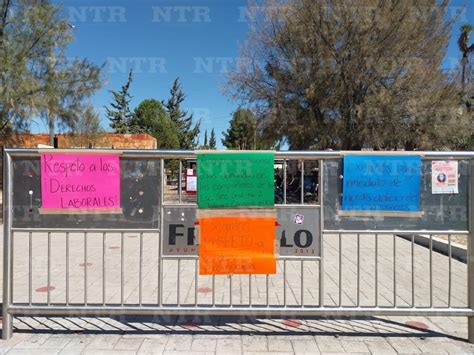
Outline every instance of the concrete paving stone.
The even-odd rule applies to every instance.
[[[421,350],[415,343],[411,338],[405,337],[402,337],[398,338],[388,338],[387,340],[397,353],[417,353],[421,352]]]
[[[54,336],[49,337],[41,346],[41,349],[60,349],[60,350],[67,346],[67,344],[71,342],[73,338],[74,337],[70,336],[65,335],[67,336],[62,336],[58,337]]]
[[[377,339],[367,340],[365,342],[371,354],[396,354],[396,350],[391,346],[389,342],[382,338]]]
[[[136,353],[135,351],[125,350],[118,350],[104,349],[100,350],[96,349],[90,349],[92,350],[85,349],[82,354],[87,355],[110,355],[114,354],[121,355],[135,355]]]
[[[50,355],[59,354],[60,350],[48,349],[26,349],[28,348],[19,349],[15,348],[7,352],[7,354],[30,355]]]
[[[192,336],[185,335],[181,335],[171,334],[169,336],[168,342],[167,342],[165,347],[165,351],[186,351],[186,352],[191,350],[192,338]]]
[[[212,352],[207,352],[189,351],[184,352],[182,351],[166,351],[162,353],[164,354],[162,355],[185,355],[183,354],[190,355],[213,355],[216,353]]]
[[[268,348],[269,352],[293,352],[293,349],[292,344],[290,339],[286,339],[282,337],[274,336],[267,336],[267,338]]]
[[[242,338],[242,350],[245,351],[267,351],[268,349],[267,340],[266,336],[255,335],[251,336],[247,335],[244,335],[240,338]]]
[[[217,344],[217,340],[215,339],[207,339],[204,337],[197,338],[195,336],[192,341],[191,348],[192,351],[207,351],[214,352],[216,349]]]
[[[101,336],[96,336],[92,338],[92,339],[86,347],[86,350],[101,350],[114,349],[115,344],[120,340],[121,336],[120,335],[104,334],[99,335]]]
[[[36,349],[43,345],[49,338],[52,335],[48,334],[33,334],[33,335],[21,341],[14,346],[15,349]]]
[[[137,353],[142,355],[149,354],[160,354],[164,352],[166,344],[168,340],[167,337],[161,337],[159,338],[152,338],[144,339]]]
[[[81,335],[73,334],[75,335],[70,335],[71,339],[71,341],[61,350],[60,354],[81,354],[86,347],[93,338],[93,336],[91,335]]]
[[[318,347],[317,343],[314,338],[309,336],[307,337],[302,337],[298,336],[291,339],[291,343],[293,348],[293,351],[298,353],[307,352],[319,353],[320,352],[320,348]]]
[[[229,352],[236,353],[242,353],[242,341],[239,337],[235,338],[225,337],[226,338],[217,339],[216,349],[216,353],[225,353]]]
[[[365,353],[369,352],[369,350],[367,346],[364,342],[360,341],[348,340],[341,340],[341,343],[344,350],[348,353]]]
[[[344,348],[343,348],[341,339],[333,336],[316,336],[315,339],[320,352],[344,352]]]
[[[138,337],[132,338],[125,338],[121,337],[120,339],[115,345],[114,349],[119,350],[131,350],[138,351],[141,345],[144,340],[144,338],[136,338]]]
[[[26,340],[33,336],[32,334],[26,333],[14,333],[12,337],[10,339],[6,340],[0,340],[0,351],[8,350],[13,347],[17,345],[19,343]]]

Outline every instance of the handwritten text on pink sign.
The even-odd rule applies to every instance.
[[[120,169],[119,156],[110,154],[84,154],[55,153],[41,155],[41,176],[42,208],[49,209],[120,209]]]

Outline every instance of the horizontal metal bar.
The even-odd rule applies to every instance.
[[[12,231],[17,232],[49,232],[53,233],[66,232],[70,232],[75,233],[73,232],[84,233],[84,232],[91,233],[104,233],[102,232],[112,233],[159,233],[159,229],[112,229],[98,228],[92,229],[82,228],[12,228]]]
[[[280,209],[292,209],[296,208],[300,209],[304,209],[321,208],[320,204],[274,204],[275,208]],[[164,207],[175,208],[197,208],[197,203],[179,203],[172,202],[168,203],[164,203],[163,205]]]
[[[426,316],[474,316],[474,310],[467,308],[422,308],[400,307],[397,308],[389,307],[317,307],[285,306],[287,307],[275,306],[270,307],[260,306],[242,306],[236,305],[224,307],[225,306],[178,306],[169,306],[161,307],[149,305],[137,306],[96,306],[90,305],[86,306],[60,306],[54,305],[32,306],[15,304],[7,308],[7,313],[14,315],[34,315],[38,316],[57,315],[116,315],[120,314],[127,315],[145,315],[149,314],[158,315],[240,315],[269,316],[284,317],[289,315],[300,316],[401,316],[409,315]]]
[[[310,260],[314,261],[318,261],[322,258],[319,256],[282,256],[276,255],[276,260],[282,260],[301,261],[305,261]],[[199,255],[163,255],[162,258],[164,260],[192,260],[199,259]]]
[[[447,234],[445,235],[452,234],[469,234],[468,231],[444,230],[385,230],[327,230],[327,229],[322,232],[328,234],[340,234],[338,233],[347,234],[403,234],[401,235],[408,234]]]
[[[408,156],[421,156],[426,159],[434,158],[457,159],[469,159],[474,158],[474,151],[381,151],[275,151],[275,158],[280,159],[332,159],[341,157],[345,155],[385,155]],[[161,158],[196,158],[196,151],[188,150],[178,150],[130,149],[119,149],[101,148],[99,149],[81,149],[81,151],[92,151],[97,150],[115,152],[124,155],[134,157],[145,156],[149,156]],[[67,148],[56,149],[50,148],[29,148],[25,149],[21,148],[6,148],[5,152],[13,156],[32,156],[55,151],[76,151],[79,149]]]

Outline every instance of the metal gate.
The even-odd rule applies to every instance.
[[[339,215],[343,165],[345,154],[362,155],[368,152],[309,151],[275,152],[275,196],[279,227],[276,234],[277,275],[248,275],[202,276],[198,273],[199,241],[193,236],[196,213],[195,175],[196,155],[193,151],[126,150],[113,152],[120,154],[122,214],[108,216],[40,215],[40,154],[53,151],[32,149],[4,149],[4,188],[3,339],[11,337],[14,316],[93,315],[225,315],[270,317],[357,316],[469,316],[469,341],[474,342],[474,294],[470,286],[474,284],[474,264],[471,230],[473,211],[471,198],[474,185],[474,152],[396,152],[397,156],[422,156],[422,200],[423,216],[417,219],[388,217]],[[431,160],[455,160],[459,162],[459,193],[447,197],[428,194]],[[453,236],[467,236],[467,265],[452,258],[452,240]],[[433,242],[439,234],[447,237],[448,258],[444,259],[433,250]],[[425,249],[416,245],[414,235],[426,235],[429,247]]]

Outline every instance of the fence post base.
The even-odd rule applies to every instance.
[[[12,326],[13,319],[12,315],[7,312],[3,312],[2,327],[2,338],[3,340],[7,340],[11,338],[13,325]]]
[[[468,339],[469,343],[474,343],[474,317],[468,317]]]

